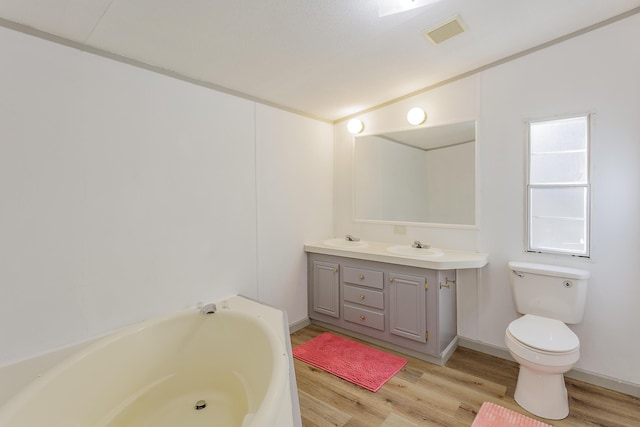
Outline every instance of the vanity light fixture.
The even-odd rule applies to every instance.
[[[361,133],[364,129],[364,123],[360,120],[355,118],[350,120],[347,124],[347,128],[350,133],[355,135]]]
[[[414,107],[409,110],[407,114],[407,119],[410,124],[416,126],[421,124],[425,122],[427,117],[426,113],[425,112],[422,108],[418,107]]]

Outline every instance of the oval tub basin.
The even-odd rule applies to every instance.
[[[282,321],[278,325],[277,318],[287,318],[280,311],[241,297],[234,297],[214,314],[204,315],[193,309],[133,326],[106,337],[70,358],[35,381],[0,408],[0,427],[54,426],[59,427],[112,427],[227,426],[242,427],[295,426],[291,393],[289,372],[290,348]],[[201,400],[207,405],[200,409],[196,407]],[[269,325],[270,318],[277,325]]]

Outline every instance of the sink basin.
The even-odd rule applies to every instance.
[[[442,256],[443,254],[442,250],[435,248],[415,248],[411,246],[402,245],[387,247],[387,251],[394,254],[418,258],[425,258],[425,259],[437,257]]]
[[[343,238],[333,238],[335,239],[330,239],[323,241],[323,244],[327,246],[341,248],[362,248],[368,246],[368,243],[364,241],[349,241]]]

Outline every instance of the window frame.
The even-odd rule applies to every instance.
[[[538,119],[525,120],[526,130],[526,157],[525,161],[526,167],[525,186],[526,196],[525,217],[526,229],[525,242],[526,252],[533,253],[560,255],[565,255],[582,258],[590,258],[591,254],[591,202],[592,198],[591,179],[591,167],[592,163],[591,156],[591,141],[592,133],[593,113],[585,113],[571,115],[550,117]],[[555,183],[531,184],[531,165],[532,161],[531,142],[531,125],[536,123],[549,122],[563,120],[574,118],[586,118],[586,183],[582,184],[574,183]],[[533,218],[532,211],[532,194],[534,189],[546,189],[583,188],[586,190],[584,235],[585,243],[585,248],[584,253],[575,251],[550,248],[532,248],[532,227]]]

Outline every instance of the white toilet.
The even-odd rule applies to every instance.
[[[587,280],[590,276],[589,272],[584,270],[548,265],[519,262],[509,262],[510,282],[517,311],[524,315],[509,324],[505,334],[505,341],[510,353],[520,366],[515,395],[516,402],[527,411],[540,417],[551,419],[564,419],[569,413],[567,393],[564,381],[564,373],[570,370],[578,360],[580,343],[576,335],[566,324],[581,323],[583,316],[587,291]]]

